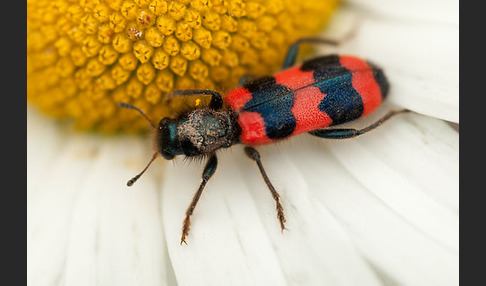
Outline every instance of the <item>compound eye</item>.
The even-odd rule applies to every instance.
[[[165,159],[170,160],[174,158],[177,155],[181,154],[179,143],[177,136],[177,126],[173,119],[167,117],[160,120],[159,125],[157,132],[156,143],[158,151]]]

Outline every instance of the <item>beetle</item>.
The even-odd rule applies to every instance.
[[[127,186],[132,186],[159,155],[168,160],[180,155],[191,157],[208,157],[202,176],[202,181],[187,210],[182,229],[181,244],[186,242],[191,223],[190,218],[207,183],[216,170],[218,162],[215,151],[237,144],[243,144],[246,155],[255,162],[276,204],[277,216],[282,232],[285,228],[285,217],[279,195],[269,179],[262,164],[260,155],[255,146],[276,142],[306,132],[317,137],[331,139],[343,139],[356,137],[374,129],[395,115],[409,110],[392,110],[379,120],[362,129],[340,128],[327,128],[363,117],[375,111],[386,97],[389,90],[389,83],[381,68],[365,60],[352,56],[327,55],[305,61],[300,65],[294,67],[300,44],[305,43],[339,44],[335,41],[318,38],[301,38],[291,45],[285,58],[282,71],[274,75],[261,77],[250,80],[246,76],[242,79],[240,87],[231,91],[223,98],[220,93],[212,90],[182,90],[171,93],[167,97],[198,95],[211,97],[208,107],[196,106],[174,118],[166,117],[161,119],[157,127],[138,107],[125,103],[119,103],[121,107],[137,110],[151,125],[155,132],[156,151],[147,165],[140,173],[127,182]]]

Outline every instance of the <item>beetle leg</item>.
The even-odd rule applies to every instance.
[[[245,150],[245,152],[248,157],[256,162],[263,178],[269,189],[276,203],[277,216],[278,218],[282,232],[285,228],[284,224],[286,221],[283,210],[283,208],[280,202],[280,197],[279,195],[271,183],[264,169],[260,159],[260,155],[258,151],[252,147],[246,146],[244,150]]]
[[[376,122],[362,129],[351,129],[345,128],[337,129],[339,128],[333,129],[319,129],[308,132],[312,135],[322,138],[333,139],[344,139],[356,137],[363,134],[376,128],[395,115],[401,113],[410,112],[410,110],[402,109],[404,110],[393,110],[389,112],[384,116]]]
[[[286,69],[294,65],[296,60],[299,49],[300,44],[303,43],[312,43],[327,44],[335,46],[339,45],[339,41],[321,38],[313,37],[304,37],[306,38],[301,38],[299,39],[290,46],[286,56],[283,64],[282,69]]]
[[[345,36],[338,40],[328,39],[316,37],[304,37],[299,39],[290,46],[285,59],[282,70],[288,68],[294,65],[296,60],[299,49],[299,45],[302,43],[326,44],[328,45],[337,46],[343,42],[347,40],[352,38],[356,33],[360,23],[356,23],[351,30],[347,32]]]
[[[223,106],[223,100],[221,94],[215,91],[211,90],[204,90],[190,89],[188,90],[181,90],[175,91],[166,95],[165,100],[169,100],[174,97],[181,96],[207,95],[211,95],[211,100],[209,104],[209,108],[217,110],[221,109]]]
[[[215,172],[217,168],[217,157],[213,154],[209,159],[204,169],[202,176],[202,181],[200,185],[191,202],[191,203],[186,211],[186,215],[183,223],[181,241],[181,246],[183,242],[186,244],[186,238],[189,233],[191,221],[190,223],[190,217],[193,213],[194,210],[201,195],[206,184],[211,177]]]

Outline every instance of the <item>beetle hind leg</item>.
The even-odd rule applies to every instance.
[[[404,109],[402,110],[394,110],[390,111],[384,116],[380,119],[374,123],[362,129],[335,128],[331,129],[319,129],[308,132],[310,134],[321,138],[332,139],[346,139],[356,137],[363,134],[368,132],[376,128],[388,120],[395,115],[402,113],[410,112],[412,111]]]

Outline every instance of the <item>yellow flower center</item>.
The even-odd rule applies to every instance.
[[[201,99],[195,98],[189,103],[184,99],[165,101],[165,95],[173,90],[186,89],[212,89],[224,93],[235,87],[241,77],[246,74],[265,75],[277,71],[283,62],[286,50],[291,43],[300,37],[314,34],[324,25],[335,8],[338,0],[142,0],[27,0],[27,99],[47,113],[58,118],[71,118],[79,128],[92,128],[108,132],[119,131],[137,131],[148,128],[147,123],[134,112],[118,108],[117,103],[121,101],[133,104],[146,112],[155,122],[177,110],[182,104],[201,104]]]

